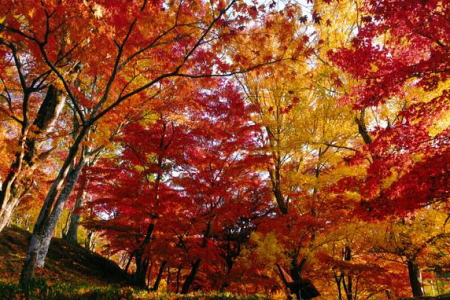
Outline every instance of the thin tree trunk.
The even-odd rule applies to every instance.
[[[83,177],[80,187],[80,189],[77,195],[76,199],[70,219],[69,227],[67,233],[64,237],[64,239],[73,244],[78,246],[78,239],[77,241],[79,225],[81,217],[79,210],[83,205],[85,201],[86,192],[85,190],[88,184],[88,180]]]
[[[278,163],[275,167],[275,170],[270,170],[269,168],[269,173],[271,180],[272,187],[272,191],[276,201],[278,207],[283,215],[287,215],[288,213],[288,208],[285,197],[284,196],[281,190],[281,178],[280,167],[278,164],[282,164],[279,161]]]
[[[20,199],[18,196],[20,194],[19,187],[15,184],[18,177],[22,170],[23,164],[23,160],[24,152],[16,153],[16,160],[11,164],[10,169],[11,170],[1,185],[0,196],[0,232],[6,227],[10,220],[12,213],[14,209],[17,205]],[[25,141],[24,139],[21,143],[22,149],[23,149]]]
[[[167,261],[165,260],[163,260],[159,269],[158,274],[155,281],[154,285],[152,289],[152,291],[156,291],[160,288],[159,287],[162,277],[164,270],[167,264]]]
[[[95,247],[95,238],[94,233],[93,231],[89,231],[87,234],[86,238],[84,242],[84,245],[85,249],[89,250],[89,251],[93,252]]]
[[[200,265],[202,261],[199,257],[193,264],[190,273],[183,284],[181,293],[186,295],[189,291],[191,285],[195,279],[197,274],[199,270]],[[207,227],[204,234],[203,239],[201,246],[202,248],[206,248],[208,240],[212,233],[212,224],[210,220],[207,224]]]
[[[133,251],[130,255],[130,256],[126,265],[124,269],[125,273],[128,274],[128,270],[133,258],[134,258],[135,252]]]
[[[334,277],[337,287],[338,291],[338,300],[342,300],[341,282],[342,280],[342,273],[339,277],[335,272]]]
[[[358,129],[359,133],[362,137],[365,144],[368,145],[372,142],[372,138],[369,133],[365,122],[365,109],[362,109],[360,113],[360,118],[355,118],[355,121],[358,126]]]
[[[420,297],[424,295],[422,287],[420,280],[420,271],[419,266],[416,260],[412,259],[408,259],[407,262],[408,271],[411,288],[413,296],[414,297]]]
[[[22,125],[21,136],[18,146],[19,150],[15,153],[15,161],[11,164],[9,173],[1,184],[0,195],[0,232],[4,229],[9,222],[14,209],[18,204],[24,193],[22,192],[28,189],[21,184],[17,184],[18,177],[25,171],[32,169],[31,167],[39,156],[38,153],[42,143],[38,141],[38,136],[51,130],[58,117],[65,102],[64,98],[58,96],[58,91],[50,84],[45,98],[40,107],[35,120],[32,125],[37,129],[33,131],[34,138],[28,136],[29,125],[28,114],[25,110],[24,120]],[[30,96],[30,91],[25,91],[24,98],[24,104]]]
[[[191,286],[191,285],[195,279],[197,274],[198,273],[201,262],[201,259],[197,259],[192,266],[191,271],[183,284],[181,292],[181,294],[186,294],[188,293]]]
[[[351,275],[347,275],[347,282],[345,281],[346,275],[345,277],[345,273],[342,273],[342,280],[344,288],[346,295],[347,300],[353,300],[353,279]],[[351,253],[351,249],[350,246],[346,245],[344,248],[344,260],[347,261],[351,261],[352,257]]]
[[[20,199],[16,198],[14,199],[10,199],[3,209],[1,209],[0,214],[0,232],[8,225],[11,219],[11,216]]]
[[[156,223],[152,222],[147,229],[146,235],[140,246],[140,248],[135,251],[136,271],[134,275],[134,283],[139,286],[143,287],[147,287],[146,282],[146,277],[147,271],[149,264],[149,258],[146,252],[147,247],[150,242],[153,235],[155,224]]]

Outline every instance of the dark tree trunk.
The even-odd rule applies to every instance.
[[[147,272],[150,260],[148,255],[146,252],[147,247],[149,244],[153,235],[154,230],[155,226],[155,223],[151,223],[147,229],[146,235],[140,246],[140,248],[135,251],[136,271],[134,275],[134,283],[138,286],[142,287],[147,288],[146,279]]]
[[[343,277],[343,275],[341,274],[338,276],[336,272],[334,275],[334,278],[337,286],[338,292],[338,300],[343,300],[342,295],[341,284]]]
[[[149,264],[149,260],[147,255],[142,251],[137,251],[135,256],[136,264],[136,271],[133,278],[135,285],[145,288],[147,287],[146,282],[146,277],[147,271]]]
[[[367,145],[371,143],[372,142],[372,138],[369,134],[365,121],[365,112],[363,108],[361,111],[360,118],[355,118],[355,121],[358,126],[358,130],[363,139],[364,143]]]
[[[285,197],[284,196],[281,190],[281,177],[280,168],[281,162],[277,162],[279,163],[275,166],[275,170],[269,170],[269,174],[271,179],[272,189],[273,194],[275,198],[277,205],[283,215],[289,214],[288,213],[288,208]]]
[[[422,287],[420,280],[420,269],[418,264],[416,260],[414,259],[408,259],[407,262],[408,271],[410,283],[412,291],[413,297],[419,297],[424,296],[423,290]]]
[[[346,277],[344,272],[342,275],[342,281],[344,288],[346,294],[347,300],[353,300],[353,279],[351,275],[347,275]],[[344,260],[347,261],[351,261],[352,256],[351,253],[351,249],[349,245],[345,246],[343,252]],[[347,277],[347,281],[345,280]]]
[[[134,258],[135,252],[132,252],[124,269],[125,273],[128,273],[128,270],[133,258]]]
[[[159,269],[159,271],[155,281],[154,285],[152,289],[152,291],[156,291],[160,288],[159,287],[162,277],[164,270],[167,264],[167,261],[165,260],[163,260]]]
[[[191,286],[191,285],[195,279],[196,276],[199,270],[200,265],[201,263],[201,259],[197,259],[192,266],[191,271],[183,284],[181,292],[181,294],[186,294],[188,293]]]

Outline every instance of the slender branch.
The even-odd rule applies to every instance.
[[[49,59],[47,54],[44,48],[44,44],[39,43],[39,47],[42,55],[43,55],[44,60],[46,63],[62,82],[65,89],[75,109],[81,120],[82,124],[86,124],[86,120],[84,114],[79,105],[76,98],[72,92],[72,91],[68,83],[62,74],[56,67]]]
[[[201,44],[202,42],[212,29],[214,26],[222,17],[234,4],[237,0],[234,0],[230,2],[230,3],[224,10],[220,11],[220,12],[217,17],[213,19],[213,20],[209,25],[204,32],[198,39],[196,43],[191,49],[185,56],[181,64],[176,68],[175,73],[178,73],[181,68],[192,55]]]
[[[359,150],[350,147],[337,145],[336,144],[324,142],[323,144],[327,146],[336,148],[340,149],[344,149],[356,152]]]
[[[4,89],[5,94],[6,92],[6,96],[2,94],[2,97],[7,101],[9,110],[12,112],[13,111],[12,104],[12,100],[11,93],[10,93],[8,88],[3,78],[0,78],[1,83],[2,82]]]
[[[42,86],[45,81],[49,76],[51,74],[51,70],[48,70],[38,76],[32,80],[30,87],[31,90],[36,91],[40,90],[42,88],[46,88]]]
[[[135,52],[129,56],[122,62],[118,68],[120,70],[128,64],[132,59],[146,51],[150,49],[160,45],[160,43],[156,43],[160,40],[165,36],[167,35],[178,26],[175,24],[167,30],[158,36],[150,43],[146,46]]]
[[[112,72],[111,76],[110,76],[106,85],[104,93],[99,102],[93,110],[90,120],[97,119],[96,116],[98,112],[101,108],[108,98],[112,85],[113,84],[120,69],[119,70],[120,60],[121,60],[124,48],[128,40],[137,21],[136,17],[131,24],[126,35],[125,35],[124,39],[121,44],[120,44],[116,42],[117,48],[118,46],[118,51]]]
[[[1,106],[0,107],[0,111],[3,111],[5,114],[18,123],[23,126],[23,122],[18,118],[12,114],[13,113],[6,110],[6,109]],[[5,96],[1,95],[1,97],[5,98]]]

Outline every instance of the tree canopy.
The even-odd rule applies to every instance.
[[[111,254],[130,276],[133,286],[185,294],[195,290],[294,295],[299,299],[322,297],[326,299],[379,299],[440,293],[448,289],[450,238],[448,234],[450,175],[450,4],[440,0],[310,0],[306,1],[172,0],[94,0],[84,1],[62,0],[6,0],[0,8],[0,231],[11,223],[33,229],[26,260],[21,271],[21,284],[26,284],[35,276],[36,268],[43,267],[51,239],[57,233],[76,245],[85,239],[88,249]]]

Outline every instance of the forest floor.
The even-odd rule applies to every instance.
[[[20,300],[24,299],[37,300],[70,300],[109,300],[142,299],[188,299],[192,300],[199,299],[205,300],[212,299],[236,299],[247,300],[270,299],[270,297],[262,295],[240,296],[228,293],[191,294],[186,296],[163,292],[156,293],[127,287],[127,276],[116,263],[86,249],[69,243],[59,238],[53,238],[46,261],[45,268],[37,270],[37,280],[26,290],[18,286],[21,268],[25,258],[31,232],[12,226],[0,232],[0,300]]]
[[[18,287],[17,283],[19,279],[21,267],[25,258],[31,232],[13,226],[5,229],[0,235],[0,299],[10,300],[33,299],[75,299],[106,300],[115,299],[119,300],[130,299],[243,299],[271,299],[271,296],[257,295],[243,297],[231,294],[208,294],[183,296],[174,294],[160,293],[152,293],[137,290],[127,287],[127,276],[116,263],[86,249],[69,243],[59,238],[53,238],[46,262],[45,268],[41,269],[37,272],[39,280],[35,282],[30,291],[25,291]],[[437,297],[424,297],[415,299],[441,299],[450,300],[450,294]],[[409,300],[415,298],[406,298],[398,300]]]
[[[84,248],[75,246],[61,239],[53,238],[46,262],[45,268],[37,271],[40,277],[51,281],[61,281],[79,284],[87,282],[99,285],[120,284],[126,282],[126,275],[117,264],[97,254],[91,252]],[[17,227],[11,227],[5,229],[0,235],[0,275],[0,282],[4,283],[9,282],[18,281],[22,265],[25,258],[28,245],[28,241],[31,235],[29,232]]]

